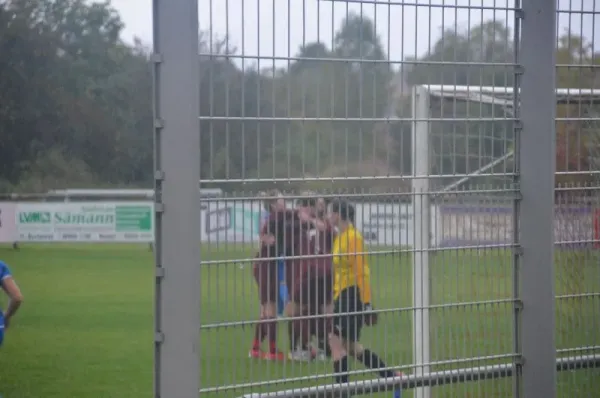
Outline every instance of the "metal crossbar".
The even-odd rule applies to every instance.
[[[433,372],[420,376],[408,375],[400,377],[384,379],[374,379],[350,382],[346,384],[334,384],[262,393],[246,394],[241,398],[331,398],[363,395],[400,389],[406,390],[426,386],[438,386],[455,383],[461,383],[492,379],[513,377],[516,366],[513,362],[504,364],[490,365]],[[595,355],[587,355],[557,358],[556,369],[558,372],[592,368],[600,368],[600,354]]]

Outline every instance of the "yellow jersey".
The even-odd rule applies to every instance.
[[[334,279],[334,299],[337,299],[341,291],[352,286],[357,286],[360,292],[361,300],[364,304],[371,304],[370,270],[364,248],[364,241],[360,232],[350,225],[346,230],[337,235],[333,243],[332,253],[333,257]]]

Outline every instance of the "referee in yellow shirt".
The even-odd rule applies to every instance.
[[[331,222],[339,231],[334,241],[332,250],[334,275],[334,307],[333,330],[329,337],[332,358],[334,362],[335,383],[348,383],[348,354],[361,362],[367,367],[377,371],[381,377],[387,378],[401,376],[401,373],[386,369],[385,363],[372,351],[363,347],[359,342],[361,330],[365,322],[369,324],[376,321],[375,315],[372,311],[371,303],[370,270],[365,252],[363,236],[354,227],[355,210],[353,205],[339,199],[331,204],[329,210],[329,217]],[[394,392],[395,397],[400,397],[400,390]]]

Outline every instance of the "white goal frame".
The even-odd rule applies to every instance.
[[[412,260],[413,274],[413,361],[415,368],[415,376],[420,379],[431,373],[430,331],[430,300],[431,296],[429,270],[431,249],[435,249],[436,241],[432,234],[431,227],[436,218],[435,210],[432,212],[432,194],[430,188],[431,174],[430,121],[435,121],[430,114],[430,98],[449,99],[482,103],[501,106],[510,118],[514,118],[514,88],[497,86],[416,85],[412,89],[412,120],[411,135],[413,148],[412,177],[414,228],[415,235]],[[556,105],[565,103],[572,104],[600,101],[600,89],[556,88]],[[435,189],[439,192],[451,192],[474,177],[483,175],[514,155],[514,149],[471,173],[465,175],[453,183],[441,189]],[[431,398],[431,386],[415,387],[415,398]]]

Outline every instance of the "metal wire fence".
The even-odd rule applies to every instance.
[[[600,53],[597,49],[598,2],[499,1],[326,1],[204,0],[187,8],[156,1],[155,30],[157,93],[157,257],[156,396],[182,396],[198,387],[202,396],[236,397],[241,396],[291,397],[399,394],[418,397],[591,397],[600,389],[600,272],[598,252],[600,220],[597,150],[600,131]],[[365,326],[359,341],[385,362],[374,374],[361,350],[348,344],[350,382],[339,383],[341,357],[324,325],[308,333],[296,325],[318,325],[318,319],[331,319],[331,310],[289,309],[289,297],[297,280],[260,275],[261,229],[272,205],[281,197],[290,210],[307,200],[323,222],[332,210],[318,204],[343,198],[355,206],[354,224],[366,243],[360,254],[368,264],[376,325]],[[195,30],[172,25],[200,6],[200,81],[200,97],[173,62],[197,65],[186,53],[196,46]],[[197,166],[203,186],[223,188],[224,198],[200,200],[200,231],[194,222],[197,211]],[[282,270],[295,259],[316,258],[334,262],[331,251],[313,249],[282,256]],[[178,95],[199,107],[199,119],[175,104]],[[267,286],[276,293],[261,301],[258,292]],[[557,99],[556,88],[571,88]],[[419,108],[417,93],[428,96]],[[199,127],[200,137],[188,130]]]

